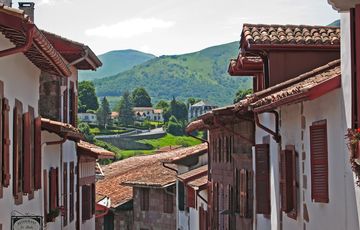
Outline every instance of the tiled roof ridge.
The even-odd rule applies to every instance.
[[[337,59],[317,68],[302,74],[294,78],[292,78],[286,81],[258,92],[246,96],[246,98],[240,101],[236,104],[235,105],[235,111],[239,111],[244,109],[250,104],[262,98],[267,96],[273,92],[276,91],[281,90],[288,87],[289,86],[314,76],[318,74],[319,73],[326,71],[336,66],[340,65],[340,59]]]
[[[251,23],[245,23],[244,22],[243,27],[247,26],[248,27],[264,27],[268,28],[273,27],[283,27],[290,28],[288,27],[295,28],[297,27],[302,28],[319,28],[336,29],[340,29],[340,27],[334,26],[315,25],[311,25],[299,24],[300,25],[292,24],[265,24],[259,23],[261,24]]]

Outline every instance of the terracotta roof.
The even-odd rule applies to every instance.
[[[188,124],[185,130],[187,132],[185,133],[190,133],[197,130],[201,130],[208,129],[208,125],[206,125],[202,119],[200,120],[196,120]]]
[[[190,180],[187,185],[195,189],[196,190],[201,190],[207,188],[208,180],[208,175],[204,175],[204,176],[194,179],[195,180]]]
[[[301,25],[275,25],[253,24],[244,24],[241,39],[241,44],[251,48],[252,45],[272,45],[272,47],[281,46],[285,45],[288,46],[299,46],[303,45],[317,47],[315,46],[322,47],[326,46],[330,48],[332,46],[338,48],[340,44],[340,28],[338,27],[315,26]]]
[[[156,184],[157,186],[171,184],[175,179],[175,171],[163,167],[161,161],[185,154],[190,150],[197,147],[187,147],[189,148],[177,149],[172,151],[150,155],[138,156],[127,158],[102,167],[105,176],[103,180],[97,181],[96,186],[96,193],[109,196],[111,200],[111,206],[114,208],[132,199],[133,193],[132,187],[122,184],[125,182],[141,182],[143,186],[145,183],[151,185]],[[157,176],[161,174],[161,177]]]
[[[208,165],[204,165],[204,166],[199,167],[192,170],[186,172],[182,174],[178,174],[177,177],[182,181],[185,183],[186,183],[193,180],[201,177],[205,175],[207,175],[208,169]]]
[[[246,56],[242,54],[240,54],[237,59],[231,59],[228,69],[228,73],[233,76],[251,76],[258,73],[262,73],[263,71],[263,62],[260,56]]]
[[[190,157],[198,156],[203,154],[207,153],[208,149],[208,147],[207,143],[203,143],[198,145],[186,148],[184,148],[177,150],[177,154],[172,157],[167,158],[163,160],[162,161],[162,162],[175,164],[184,159]]]
[[[72,63],[77,60],[83,57],[87,57],[85,59],[79,62],[74,64],[77,69],[84,70],[95,70],[102,65],[101,61],[98,58],[90,48],[84,44],[77,42],[49,32],[42,30],[42,32],[60,54],[70,63]]]
[[[340,62],[341,61],[337,60],[326,65],[327,68],[316,69],[304,74],[304,75],[308,77],[301,81],[291,85],[278,91],[274,92],[269,95],[262,98],[250,104],[250,106],[255,112],[273,109],[278,106],[297,102],[307,100],[311,100],[316,98],[328,92],[341,86],[341,71]],[[284,82],[286,86],[287,82]]]
[[[78,129],[67,123],[60,122],[58,121],[54,121],[49,119],[41,118],[41,126],[42,130],[45,130],[50,132],[55,133],[61,137],[76,141],[81,141],[79,140],[83,139],[83,135]]]
[[[23,51],[26,57],[35,65],[40,69],[53,74],[64,76],[70,76],[71,72],[67,65],[66,61],[51,44],[40,30],[32,23],[27,15],[21,10],[14,9],[6,6],[0,3],[0,32],[16,46],[14,47],[21,47],[26,46]],[[30,43],[26,44],[28,37],[30,39]]]
[[[90,143],[84,141],[80,141],[77,145],[79,153],[82,154],[89,155],[98,159],[110,159],[115,157],[115,154],[103,148]]]

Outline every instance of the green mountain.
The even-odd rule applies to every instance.
[[[156,56],[138,51],[134,50],[120,50],[116,51],[111,51],[104,54],[98,56],[104,65],[95,71],[79,71],[79,81],[86,80],[92,80],[101,78],[114,75],[125,71],[130,69],[134,66],[145,62],[156,57]]]
[[[234,42],[212,47],[193,53],[181,55],[161,56],[150,60],[142,64],[135,66],[131,69],[113,76],[104,78],[100,80],[94,80],[94,82],[98,96],[121,96],[125,90],[131,91],[137,87],[144,87],[148,92],[152,98],[153,103],[161,99],[171,100],[173,96],[181,100],[185,100],[190,97],[200,98],[214,104],[221,106],[231,104],[234,97],[238,89],[245,89],[251,87],[251,78],[243,77],[232,77],[228,75],[227,70],[230,58],[235,58],[238,53],[239,42]]]

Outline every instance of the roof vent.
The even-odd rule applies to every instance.
[[[34,22],[34,9],[35,3],[33,2],[21,2],[17,3],[19,4],[19,9],[24,11],[26,15],[28,15],[29,16],[31,21]]]

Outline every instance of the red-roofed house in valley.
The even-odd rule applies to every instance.
[[[177,220],[176,177],[176,173],[189,167],[185,165],[175,165],[169,161],[184,162],[191,165],[200,163],[204,161],[200,155],[204,155],[203,151],[207,144],[202,144],[193,147],[181,148],[169,151],[151,155],[139,156],[129,158],[107,165],[103,167],[104,178],[96,182],[96,193],[101,197],[97,200],[101,203],[108,202],[110,209],[107,215],[101,219],[97,219],[97,229],[149,229],[150,226],[154,229],[177,229]],[[197,156],[193,159],[185,157],[192,155]]]
[[[209,199],[210,220],[208,223],[212,229],[293,229],[359,229],[357,217],[353,218],[357,211],[355,195],[358,191],[354,182],[351,171],[351,165],[348,160],[348,150],[344,137],[347,127],[347,117],[351,108],[345,97],[351,89],[345,88],[350,84],[342,76],[340,57],[340,29],[335,27],[283,25],[262,25],[244,24],[240,44],[239,58],[230,62],[229,71],[231,75],[254,76],[254,93],[234,105],[213,110],[187,126],[188,132],[200,129],[209,129],[209,177],[213,190]],[[239,120],[243,125],[239,127],[234,127],[234,120]],[[233,161],[233,165],[227,165],[226,161]],[[235,141],[231,136],[238,137]]]
[[[0,157],[0,229],[20,229],[24,228],[41,229],[95,229],[95,164],[97,158],[112,158],[113,154],[103,149],[98,148],[82,141],[83,136],[76,127],[77,105],[77,79],[78,69],[89,69],[94,70],[102,65],[94,53],[87,46],[38,29],[34,22],[34,2],[19,2],[19,9],[11,8],[11,0],[0,1],[0,140],[1,144]],[[25,227],[24,223],[32,224]]]

